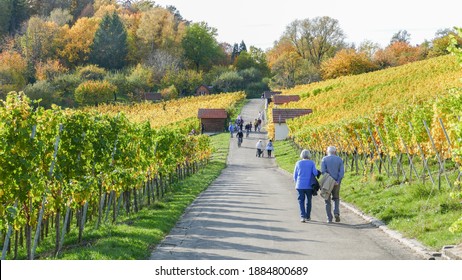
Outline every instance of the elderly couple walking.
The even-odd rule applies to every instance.
[[[327,148],[327,156],[324,157],[321,162],[321,171],[317,170],[315,163],[311,159],[311,153],[307,150],[303,150],[300,155],[301,159],[295,165],[293,176],[295,183],[295,187],[298,193],[298,199],[300,210],[300,221],[303,222],[310,221],[311,219],[312,198],[314,191],[314,185],[316,181],[316,177],[318,177],[322,174],[327,177],[329,176],[335,181],[331,192],[325,199],[325,207],[327,215],[327,222],[332,223],[334,217],[336,222],[340,222],[339,195],[341,181],[344,176],[344,167],[343,160],[336,155],[336,149],[333,145]],[[332,207],[331,200],[334,200],[334,216],[332,214]]]

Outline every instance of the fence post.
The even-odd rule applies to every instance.
[[[381,174],[381,168],[383,164],[382,157],[382,155],[379,148],[377,143],[376,142],[372,132],[369,126],[368,125],[367,130],[368,130],[370,135],[376,151],[379,157],[380,165],[378,168],[379,174]],[[386,171],[388,176],[389,176],[389,173],[387,168],[385,168]]]
[[[450,139],[448,135],[442,120],[441,118],[437,118],[439,119],[439,122],[444,133],[446,139],[449,145],[448,147],[448,151],[452,156],[452,147],[451,149],[452,144]],[[459,163],[456,161],[454,161],[456,167],[458,171],[458,175],[457,180],[459,180],[461,176],[462,172],[461,172]],[[460,118],[459,116],[459,120],[460,122]]]
[[[424,169],[427,170],[428,173],[431,181],[433,186],[434,184],[435,186],[435,182],[433,178],[430,170],[427,163],[427,160],[424,153],[422,148],[420,144],[420,143],[417,142],[417,145],[422,158],[423,164],[424,165]],[[411,122],[408,122],[408,123],[410,127],[413,132],[415,131],[413,127]],[[423,180],[425,180],[425,177],[422,175]]]
[[[387,160],[389,167],[392,171],[394,176],[395,175],[396,177],[396,173],[391,162],[390,155],[387,146],[386,146],[382,136],[381,135],[380,131],[376,125],[375,128],[379,137],[380,141],[382,142],[382,146],[383,146],[387,155]],[[388,172],[390,171],[387,168],[387,173],[389,177],[391,177],[390,176]]]
[[[409,180],[411,181],[412,170],[414,170],[415,174],[417,178],[419,177],[418,173],[414,166],[408,147],[401,135],[399,133],[399,129],[397,125],[396,124],[396,128],[403,145],[405,148],[406,154],[408,158],[410,166],[410,173]]]
[[[432,145],[432,147],[435,152],[439,165],[439,175],[440,177],[442,172],[443,173],[447,182],[450,188],[451,187],[452,189],[452,184],[451,184],[447,175],[444,171],[444,166],[441,161],[441,159],[435,145],[434,141],[432,137],[429,129],[425,120],[423,120],[423,124],[424,124],[426,130]],[[439,187],[440,189],[440,186]]]
[[[363,152],[361,157],[365,157],[364,156],[365,149],[362,141],[359,135],[355,129],[354,130],[355,134],[359,143],[360,143],[361,147],[361,148]],[[366,167],[362,161],[362,158],[361,161],[359,161],[364,171],[365,169],[366,171]]]

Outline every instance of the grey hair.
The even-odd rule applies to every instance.
[[[304,151],[303,149],[300,155],[300,158],[305,159],[309,159],[311,158],[311,154],[309,150],[304,149]]]
[[[329,146],[327,149],[327,153],[328,155],[332,155],[336,153],[336,151],[337,151],[335,146]]]

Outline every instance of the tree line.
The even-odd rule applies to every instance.
[[[144,92],[158,91],[166,98],[191,95],[200,84],[212,86],[215,92],[225,92],[245,90],[248,95],[256,97],[269,88],[287,88],[326,79],[378,70],[448,53],[449,36],[455,33],[449,29],[440,30],[432,40],[413,47],[410,43],[410,35],[405,29],[394,34],[388,46],[382,49],[375,43],[366,40],[358,46],[346,42],[344,33],[338,20],[326,16],[292,21],[270,49],[264,51],[251,45],[248,49],[244,41],[232,44],[217,41],[217,30],[204,22],[193,22],[186,20],[174,6],[162,7],[149,0],[61,0],[1,0],[0,5],[0,97],[13,90],[22,90],[33,99],[41,99],[41,105],[49,106],[53,103],[70,107],[82,104],[91,104],[95,98],[85,98],[95,93],[104,92],[97,100],[139,100]]]

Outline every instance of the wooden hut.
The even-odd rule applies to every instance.
[[[274,108],[272,111],[273,116],[273,120],[275,132],[275,140],[283,140],[287,138],[289,131],[286,122],[287,119],[290,119],[298,117],[312,113],[312,109],[280,109]]]
[[[198,112],[198,117],[201,121],[201,123],[203,126],[203,132],[222,132],[225,130],[226,126],[226,122],[228,117],[227,113],[225,109],[199,109]]]
[[[213,87],[202,84],[200,86],[196,88],[195,92],[195,96],[198,96],[207,95],[211,94],[212,90]]]
[[[285,104],[291,102],[295,102],[300,100],[300,96],[298,95],[282,95],[278,94],[280,95],[273,95],[273,97],[272,98],[275,105],[280,105]]]

